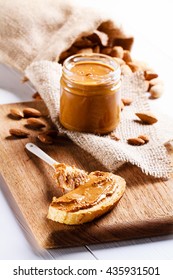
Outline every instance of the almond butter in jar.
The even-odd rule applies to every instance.
[[[121,73],[119,65],[109,56],[101,54],[77,54],[68,58],[64,61],[61,82],[60,114],[60,121],[63,126],[69,130],[84,132],[103,134],[110,132],[116,128],[120,120],[121,105],[120,86],[121,84],[120,79]]]

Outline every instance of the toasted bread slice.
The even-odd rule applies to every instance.
[[[89,174],[89,180],[84,184],[62,196],[58,198],[54,197],[52,202],[49,207],[48,218],[54,221],[70,225],[82,224],[91,221],[96,218],[104,214],[110,210],[115,206],[122,196],[125,190],[125,181],[122,177],[106,172],[101,172],[97,171]]]

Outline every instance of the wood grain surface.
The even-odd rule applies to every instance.
[[[69,140],[61,137],[52,145],[41,144],[36,138],[39,131],[26,128],[25,129],[30,132],[30,137],[23,139],[16,139],[9,135],[9,128],[24,128],[26,123],[26,119],[16,120],[9,117],[10,108],[21,108],[30,107],[37,108],[42,111],[47,124],[46,129],[52,125],[47,123],[47,109],[42,101],[34,102],[0,105],[0,154],[1,158],[0,171],[21,211],[38,243],[45,248],[50,248],[76,246],[120,240],[168,234],[173,232],[173,178],[166,181],[148,176],[144,175],[138,168],[129,164],[124,165],[115,173],[125,178],[127,185],[126,192],[116,207],[111,212],[92,222],[83,225],[75,226],[68,226],[51,221],[46,218],[49,204],[54,196],[60,195],[55,186],[53,175],[53,169],[36,157],[25,150],[25,143],[30,142],[35,143],[57,161],[72,164],[88,171],[101,170],[106,171],[104,167],[88,154],[75,145]],[[173,155],[173,151],[172,146],[168,146],[169,152]]]

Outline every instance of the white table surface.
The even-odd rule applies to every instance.
[[[109,243],[97,245],[93,245],[74,248],[50,250],[45,250],[38,247],[31,233],[21,215],[21,214],[12,198],[7,186],[2,177],[0,177],[0,204],[1,208],[0,221],[0,260],[33,259],[60,259],[64,260],[79,259],[103,259],[127,260],[136,259],[166,259],[164,260],[173,259],[173,235],[135,240]],[[134,58],[148,62],[159,74],[165,84],[165,93],[160,99],[149,101],[152,109],[155,109],[167,114],[173,118],[173,45],[172,34],[173,18],[172,14],[173,8],[173,2],[168,0],[147,0],[143,1],[131,0],[112,0],[102,1],[97,0],[93,1],[89,0],[85,0],[82,4],[93,6],[106,12],[115,19],[117,19],[121,22],[123,27],[135,36],[135,41],[132,53]],[[34,89],[28,84],[21,84],[21,74],[3,65],[0,65],[0,104],[28,101],[32,100],[32,96]]]

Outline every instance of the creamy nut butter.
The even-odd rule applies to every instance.
[[[120,118],[120,82],[120,67],[112,58],[106,55],[98,54],[93,54],[89,55],[85,54],[79,54],[72,56],[65,60],[63,67],[61,82],[60,114],[60,122],[66,129],[82,132],[87,132],[103,134],[112,131],[118,125]]]
[[[107,197],[112,195],[115,191],[117,187],[117,184],[113,174],[105,172],[95,171],[97,172],[94,172],[90,173],[89,180],[74,190],[54,200],[51,205],[57,208],[58,209],[68,212],[75,212],[84,209],[90,208],[98,203]]]

